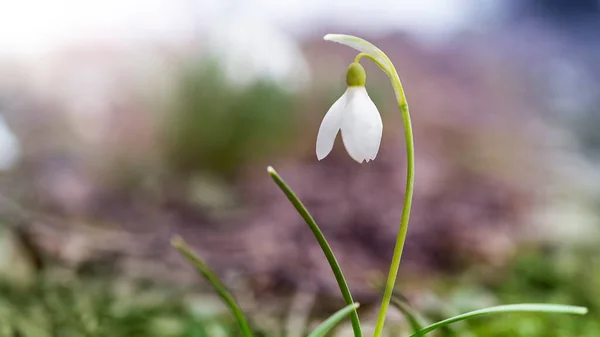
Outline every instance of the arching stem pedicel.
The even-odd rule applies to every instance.
[[[408,106],[402,85],[398,75],[395,69],[387,57],[388,67],[382,64],[379,60],[367,53],[361,53],[355,58],[355,62],[359,62],[362,57],[367,57],[377,64],[389,77],[400,109],[404,128],[407,158],[407,174],[405,196],[404,200],[401,220],[391,263],[375,330],[374,337],[380,337],[382,333],[387,313],[398,273],[403,250],[407,233],[414,188],[414,173],[415,169],[414,158],[414,144],[411,120]]]

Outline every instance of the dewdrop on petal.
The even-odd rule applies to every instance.
[[[337,133],[341,130],[342,139],[345,147],[351,158],[360,163],[374,160],[378,152],[381,140],[383,126],[381,117],[375,105],[369,97],[365,87],[366,77],[364,69],[360,64],[355,62],[350,65],[347,72],[346,80],[348,87],[344,94],[333,104],[324,117],[318,132],[316,147],[316,153],[318,160],[325,158],[332,150]]]

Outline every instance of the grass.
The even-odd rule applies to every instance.
[[[449,282],[450,287],[444,291],[456,307],[469,306],[469,299],[486,298],[496,303],[509,303],[517,301],[576,304],[588,307],[589,313],[584,318],[565,315],[512,314],[483,318],[468,321],[463,324],[444,330],[437,336],[475,336],[498,337],[506,336],[523,337],[558,337],[565,336],[594,337],[600,334],[600,250],[589,247],[540,249],[540,247],[533,247],[524,251],[504,270],[498,271],[501,276],[492,280],[476,279],[470,276]]]
[[[127,336],[220,337],[239,336],[239,329],[235,321],[226,310],[221,309],[211,312],[208,303],[198,302],[191,306],[185,293],[142,283],[125,282],[121,280],[83,277],[42,275],[28,288],[0,282],[0,337],[100,336],[123,337]],[[563,336],[596,337],[600,329],[600,263],[600,250],[593,248],[561,249],[532,249],[521,254],[506,270],[499,271],[502,276],[493,280],[464,277],[457,279],[441,280],[439,293],[446,296],[448,306],[462,313],[482,304],[465,302],[465,298],[474,301],[480,297],[472,294],[482,294],[497,304],[521,301],[550,303],[555,302],[585,305],[590,311],[587,317],[517,313],[477,318],[439,330],[436,337],[472,336],[499,337],[503,336],[526,337],[558,337]],[[428,310],[424,316],[431,321],[449,314],[440,310]],[[280,331],[267,332],[259,330],[254,334],[258,337],[283,336]],[[201,315],[194,307],[204,306]]]
[[[213,336],[214,331],[221,331],[227,335],[233,327],[227,318],[212,317],[210,323],[195,315],[183,300],[183,295],[141,284],[126,284],[118,281],[40,276],[30,287],[23,288],[5,283],[0,284],[0,336],[46,337],[55,336],[109,336],[113,337],[128,336],[171,336],[175,337],[200,336]]]

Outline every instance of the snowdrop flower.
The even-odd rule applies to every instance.
[[[326,114],[322,122],[318,133],[316,145],[316,155],[319,160],[325,158],[331,151],[339,130],[341,130],[342,139],[349,156],[360,163],[375,159],[379,149],[383,127],[381,117],[375,105],[370,98],[365,88],[366,76],[364,69],[360,64],[355,62],[349,66],[346,78],[348,87],[344,94],[334,103]]]

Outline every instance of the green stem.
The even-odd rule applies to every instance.
[[[218,277],[199,256],[197,256],[181,237],[174,237],[171,241],[173,247],[174,247],[193,265],[194,265],[199,272],[214,288],[235,316],[237,320],[244,337],[252,337],[253,335],[248,322],[242,310],[237,303],[235,299]]]
[[[389,69],[382,64],[369,54],[361,53],[356,57],[355,61],[358,62],[361,57],[367,57],[376,63],[390,78],[401,113],[404,128],[407,157],[407,174],[405,195],[401,220],[388,276],[380,309],[374,333],[374,337],[380,337],[382,333],[388,308],[390,303],[398,272],[407,233],[414,187],[414,173],[415,169],[414,158],[414,144],[411,120],[408,106],[402,85],[399,77],[389,58],[385,55],[385,59],[388,63]]]
[[[355,303],[352,297],[348,286],[341,269],[333,252],[325,237],[316,223],[306,208],[290,188],[272,167],[268,167],[267,171],[272,178],[284,193],[311,230],[327,259],[329,263],[339,287],[346,305],[352,305]],[[359,318],[355,308],[350,314],[351,322],[355,337],[362,337],[362,333]]]

